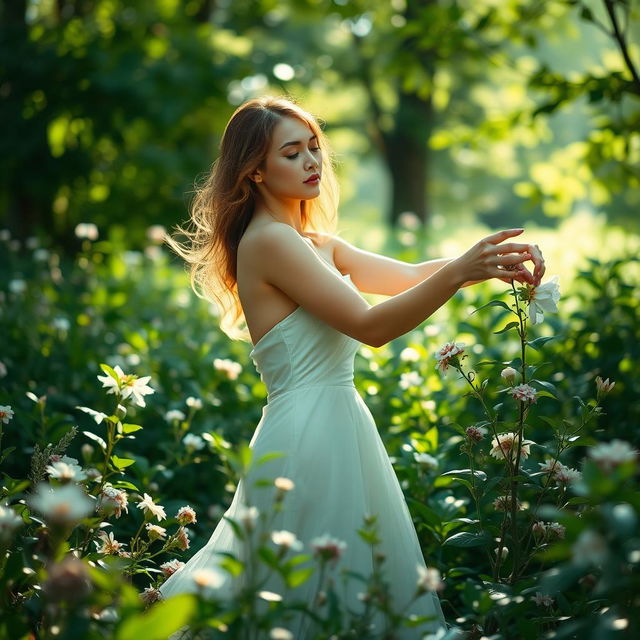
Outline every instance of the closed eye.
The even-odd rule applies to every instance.
[[[299,153],[297,151],[296,153],[285,156],[286,158],[290,159],[294,159],[298,157]],[[314,148],[310,148],[310,151],[315,152],[313,153],[320,151],[320,147],[316,147]]]

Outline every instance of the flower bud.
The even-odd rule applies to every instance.
[[[508,384],[513,385],[516,379],[517,375],[517,371],[513,368],[509,366],[503,369],[501,373],[501,376]]]

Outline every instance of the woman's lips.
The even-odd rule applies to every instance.
[[[317,185],[320,181],[320,176],[319,174],[315,174],[309,178],[309,179],[303,182],[306,184],[313,185]]]

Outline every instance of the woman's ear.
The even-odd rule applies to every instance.
[[[256,183],[258,183],[262,182],[262,177],[261,173],[259,169],[256,169],[256,170],[249,174],[249,178]]]

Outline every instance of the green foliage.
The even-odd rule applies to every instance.
[[[522,322],[514,305],[523,299],[507,295],[488,305],[485,284],[466,289],[449,302],[446,334],[437,320],[380,349],[360,348],[355,381],[375,417],[406,496],[426,559],[446,578],[441,598],[446,615],[464,628],[499,638],[536,638],[552,629],[561,637],[627,637],[638,624],[637,525],[640,514],[637,459],[602,449],[602,441],[621,439],[637,447],[638,383],[633,363],[638,361],[638,262],[635,255],[606,261],[587,260],[562,296],[558,314],[546,314],[544,324],[528,327],[523,358]],[[220,332],[206,302],[186,298],[187,278],[154,246],[143,254],[126,252],[120,238],[87,243],[74,265],[39,247],[25,260],[6,245],[1,273],[3,309],[0,330],[7,339],[3,348],[0,406],[11,405],[16,415],[4,426],[0,454],[15,447],[3,461],[2,497],[15,538],[2,537],[4,567],[0,579],[3,616],[0,633],[21,638],[44,621],[86,638],[97,632],[128,638],[147,623],[169,616],[174,606],[167,601],[145,613],[138,592],[158,581],[160,563],[178,542],[174,512],[188,500],[199,513],[190,549],[202,547],[246,470],[271,459],[253,460],[248,445],[266,392],[249,362],[247,345],[229,342]],[[26,481],[33,463],[41,471],[51,454],[81,458],[88,492],[96,498],[107,484],[130,494],[129,513],[86,515],[68,525],[49,523],[27,500],[37,487]],[[501,433],[521,427],[532,451],[509,476],[504,461],[488,455],[490,435],[472,445],[466,429],[492,429]],[[223,615],[218,604],[185,597],[175,601],[174,627],[185,622],[211,628],[239,625],[241,607]],[[257,556],[262,566],[280,573],[291,588],[313,578],[305,556],[280,555],[263,544]],[[159,496],[167,511],[167,538],[149,541],[144,525],[151,523],[133,503],[145,493]],[[523,413],[499,373],[507,365],[523,373],[538,392],[536,404]],[[467,351],[445,378],[436,370],[433,353],[446,341],[465,341]],[[60,566],[76,580],[69,602],[53,618],[48,606]],[[128,541],[129,558],[99,553],[98,527],[110,518],[116,538]],[[580,478],[561,486],[536,463],[559,458],[565,467],[580,469]],[[514,482],[522,508],[515,511],[521,542],[518,573],[514,571],[509,492]],[[132,395],[124,397],[133,370],[152,377],[145,407]],[[338,633],[339,598],[327,592],[326,631]],[[243,561],[228,557],[224,568],[236,577],[249,570]],[[616,381],[608,392],[597,391],[596,376]],[[364,523],[361,536],[375,546],[378,534]],[[506,542],[510,552],[497,564],[498,539]],[[72,548],[82,556],[82,565],[68,564]],[[374,596],[381,587],[375,576],[369,588]],[[513,328],[498,334],[513,317],[519,318]],[[285,610],[275,605],[270,624]],[[89,619],[81,613],[87,605],[95,615]],[[240,523],[234,523],[240,535],[249,535]]]
[[[611,218],[636,225],[639,144],[637,53],[630,44],[638,29],[638,5],[623,0],[462,2],[363,2],[304,1],[211,3],[207,0],[165,3],[113,0],[62,0],[54,2],[4,2],[0,24],[0,115],[7,131],[0,140],[0,213],[3,223],[24,242],[28,236],[50,237],[69,254],[77,247],[71,230],[85,220],[98,224],[103,233],[114,222],[126,226],[132,246],[142,246],[149,221],[169,225],[182,218],[195,178],[210,168],[227,118],[241,101],[262,93],[291,93],[322,118],[340,155],[346,206],[359,213],[373,206],[377,217],[390,200],[393,220],[406,209],[437,221],[441,215],[457,220],[480,216],[489,223],[518,224],[524,214],[538,218],[566,216],[584,205],[607,213]]]

